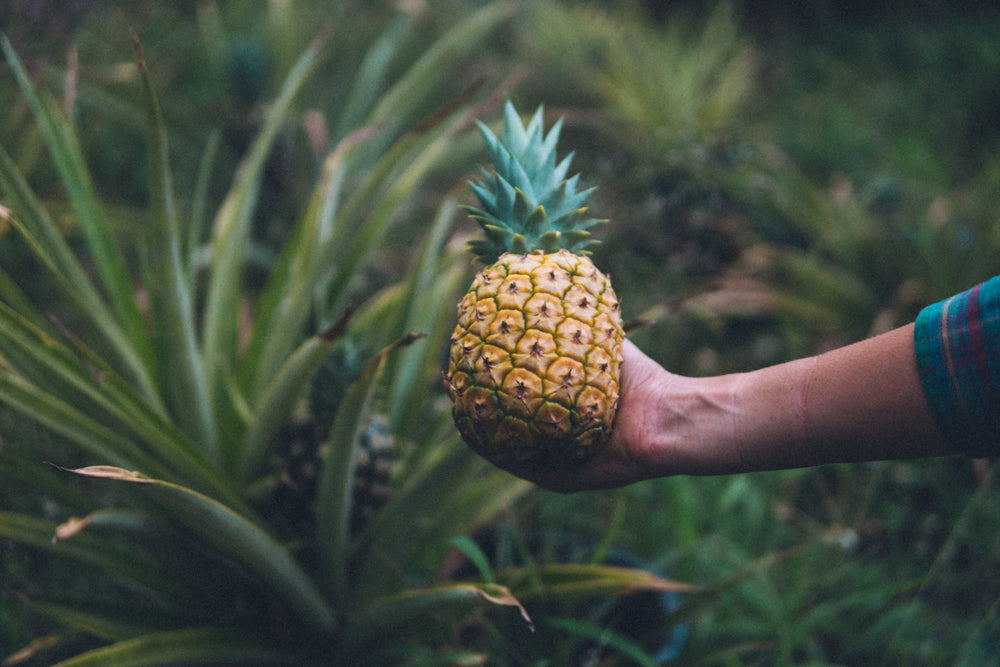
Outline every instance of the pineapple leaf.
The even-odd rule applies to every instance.
[[[83,476],[121,481],[138,485],[168,521],[196,535],[204,544],[212,547],[222,556],[246,567],[296,612],[301,622],[321,633],[333,633],[337,623],[332,610],[305,573],[288,552],[255,522],[217,501],[189,488],[110,466],[101,466],[67,471]]]
[[[567,231],[563,233],[563,244],[569,249],[576,251],[585,247],[591,243],[591,235],[587,230],[578,230]],[[583,254],[587,254],[585,250]]]
[[[531,485],[506,473],[490,468],[459,441],[452,425],[450,429],[441,428],[446,437],[435,431],[428,431],[425,447],[420,447],[405,463],[405,471],[400,473],[396,489],[387,503],[353,544],[352,562],[358,564],[359,576],[351,594],[355,599],[364,600],[384,595],[405,585],[400,573],[426,568],[429,564],[421,560],[434,551],[434,546],[445,542],[456,534],[469,533],[528,491]],[[450,498],[448,513],[439,512],[440,498]],[[415,517],[435,517],[433,522],[414,522]],[[447,445],[441,443],[442,437],[446,438]]]
[[[492,210],[496,210],[498,206],[497,201],[497,194],[482,182],[476,181],[472,181],[469,185],[481,203],[483,207]],[[465,210],[478,212],[484,216],[488,216],[485,212],[469,206],[464,206]],[[487,179],[490,177],[487,175]]]
[[[163,348],[157,356],[164,365],[162,373],[167,379],[167,387],[174,414],[182,429],[199,441],[211,456],[218,450],[214,418],[198,347],[191,284],[183,255],[183,241],[180,236],[169,159],[169,145],[161,110],[138,37],[134,32],[133,37],[147,104],[148,138],[153,218],[152,268],[158,278],[150,284],[164,334],[155,338]]]
[[[170,472],[158,461],[144,452],[138,444],[69,404],[41,390],[21,377],[7,373],[0,373],[0,399],[22,415],[42,425],[73,443],[82,450],[102,460],[126,467],[140,468],[149,471],[153,474],[170,477]]]
[[[658,667],[662,662],[649,654],[640,644],[620,633],[614,631],[602,624],[568,618],[546,618],[544,626],[565,631],[574,636],[599,642],[602,647],[612,647],[623,656],[629,659],[629,664],[633,664],[639,667]]]
[[[202,336],[202,352],[209,399],[218,405],[221,390],[219,379],[231,376],[235,362],[239,299],[241,294],[242,274],[252,214],[259,194],[259,182],[268,154],[297,94],[319,63],[323,40],[316,40],[307,47],[287,77],[277,98],[271,106],[263,126],[235,175],[233,183],[213,223],[212,262],[207,289]]]
[[[349,311],[339,322],[324,332],[309,338],[288,358],[265,388],[252,411],[253,419],[239,458],[241,468],[240,477],[245,484],[251,482],[263,465],[268,448],[291,413],[296,402],[302,395],[310,379],[342,335],[350,315]]]
[[[502,139],[498,147],[502,146],[512,155],[521,156],[529,144],[529,137],[540,137],[543,117],[543,110],[540,106],[534,114],[527,127],[523,126],[521,119],[514,106],[508,101],[504,108],[504,122],[502,132]]]
[[[99,637],[116,641],[129,639],[169,628],[176,628],[188,626],[191,622],[182,615],[172,613],[153,604],[133,598],[128,600],[117,599],[110,603],[87,597],[83,598],[66,596],[60,597],[32,597],[31,604],[33,608],[72,627]]]
[[[473,563],[485,583],[490,584],[496,584],[496,578],[489,560],[479,544],[467,536],[463,535],[452,538],[448,543],[460,552]]]
[[[544,207],[538,204],[525,218],[523,233],[531,237],[541,239],[548,236],[549,230],[549,218]],[[547,249],[542,241],[541,248]]]
[[[47,498],[61,506],[73,508],[77,511],[87,512],[98,508],[98,503],[93,498],[65,480],[63,476],[55,474],[55,470],[36,461],[17,456],[9,452],[0,450],[0,479],[5,480],[5,489],[9,494],[28,493],[43,494]]]
[[[368,124],[379,124],[412,115],[417,104],[426,99],[426,91],[439,81],[442,72],[450,71],[453,63],[478,50],[500,24],[515,12],[515,4],[506,2],[492,2],[457,23],[431,45],[407,70],[404,76],[389,90],[383,93],[368,120]]]
[[[143,667],[156,664],[205,664],[286,665],[299,664],[293,655],[274,650],[248,636],[245,632],[213,628],[190,628],[152,633],[99,648],[58,663],[58,667],[102,667],[113,664],[117,667]]]
[[[31,596],[31,602],[41,601],[70,608],[82,606],[81,615],[74,618],[55,615],[83,630],[114,639],[124,639],[143,631],[155,630],[157,626],[142,627],[159,619],[168,627],[190,626],[219,623],[220,614],[231,614],[233,601],[251,587],[260,587],[260,578],[202,544],[193,543],[190,538],[181,539],[172,518],[163,521],[155,515],[157,508],[147,495],[149,479],[139,474],[107,466],[92,466],[81,470],[88,475],[106,480],[134,481],[132,499],[154,511],[106,509],[96,510],[81,518],[73,517],[58,525],[11,515],[4,522],[19,540],[97,570],[97,576],[88,578],[92,585],[79,592],[61,592]],[[132,620],[114,608],[141,610]]]
[[[496,574],[497,580],[510,588],[521,599],[527,600],[535,598],[553,596],[565,601],[590,597],[622,596],[645,591],[652,591],[668,593],[696,593],[702,590],[694,585],[665,579],[647,571],[638,569],[606,565],[586,564],[540,564],[525,568],[500,569]],[[540,581],[542,586],[538,587],[535,581]]]
[[[517,254],[524,254],[529,252],[535,247],[523,234],[516,233],[511,236],[510,245],[511,243],[510,252]]]
[[[405,41],[406,35],[412,31],[417,12],[403,5],[397,5],[397,13],[389,22],[381,35],[370,46],[357,70],[335,127],[334,137],[344,137],[349,135],[355,128],[364,124],[364,118],[374,104],[383,93],[387,75],[393,60]]]
[[[585,210],[584,203],[596,188],[591,188],[577,193],[576,189],[579,179],[579,173],[570,179],[562,182],[550,190],[547,196],[543,198],[541,204],[551,211],[553,217],[559,219],[565,216],[581,216]]]
[[[52,419],[66,419],[71,412],[103,433],[105,424],[114,424],[125,429],[144,444],[141,448],[118,435],[113,436],[122,448],[120,452],[131,451],[141,458],[131,465],[117,458],[119,464],[139,466],[139,461],[147,460],[147,466],[159,466],[162,461],[197,486],[236,502],[236,498],[228,484],[220,479],[215,468],[194,443],[156,412],[124,381],[77,341],[78,356],[18,315],[4,304],[0,303],[0,346],[25,379],[11,377],[9,381],[23,385],[22,390],[0,400],[22,398],[21,409],[40,410],[44,404],[54,411],[57,403],[63,405],[64,413],[54,412]],[[100,447],[99,439],[91,441],[91,447]],[[28,393],[36,395],[34,401],[28,399]],[[0,380],[6,374],[0,370]]]
[[[563,248],[576,252],[593,243],[588,236],[575,233],[602,221],[582,218],[586,210],[584,203],[593,192],[593,188],[578,192],[579,175],[566,179],[573,156],[572,152],[557,164],[556,149],[564,119],[559,119],[545,135],[543,131],[543,108],[539,106],[527,126],[523,126],[513,104],[506,100],[501,141],[485,123],[478,123],[493,169],[492,174],[483,170],[483,181],[473,181],[470,185],[482,208],[464,207],[483,229],[487,240],[473,240],[469,248],[483,263],[492,264],[503,252],[526,253],[537,249],[550,252]],[[571,236],[560,236],[560,232],[574,232]]]
[[[5,35],[0,34],[0,48],[31,108],[70,200],[77,213],[77,219],[85,236],[103,287],[110,297],[114,311],[129,337],[140,353],[140,359],[151,360],[150,342],[120,250],[113,240],[106,213],[99,200],[72,125],[53,105],[43,101],[34,89],[24,68]]]
[[[557,249],[563,247],[562,233],[557,230],[552,230],[547,232],[539,237],[539,246],[546,251],[552,251]]]
[[[162,400],[149,368],[142,359],[139,351],[111,313],[96,287],[91,281],[56,224],[37,198],[9,155],[0,146],[0,186],[22,217],[15,216],[6,207],[0,207],[0,218],[18,231],[33,253],[72,305],[102,337],[111,354],[123,365],[123,374],[133,378],[148,400],[162,410]],[[37,324],[44,319],[35,314],[30,314]]]
[[[517,223],[510,225],[512,230],[516,233],[525,234],[529,234],[534,230],[530,228],[531,221],[531,217],[537,213],[536,199],[533,193],[527,194],[523,188],[515,187],[515,196],[511,210],[509,219]]]
[[[419,434],[424,431],[427,420],[427,405],[421,398],[427,394],[427,368],[437,368],[438,341],[447,340],[452,328],[450,314],[466,279],[464,270],[458,263],[458,252],[442,261],[441,255],[455,216],[455,201],[447,197],[440,206],[418,255],[403,283],[408,288],[398,322],[392,328],[392,333],[397,335],[407,331],[421,331],[427,334],[425,338],[414,343],[405,355],[395,355],[390,359],[387,374],[390,384],[387,403],[392,409],[389,414],[391,431],[397,433]]]
[[[514,185],[504,178],[494,174],[491,178],[495,194],[496,208],[490,213],[493,217],[506,221],[507,219],[504,214],[512,210],[515,204],[517,196],[517,191]],[[505,154],[501,153],[494,164],[504,165],[505,161],[510,159]],[[487,202],[482,202],[485,208]],[[510,222],[507,226],[512,226]],[[492,156],[490,161],[493,162]]]
[[[273,268],[257,307],[248,348],[242,359],[240,380],[246,394],[253,400],[259,399],[266,382],[270,382],[295,346],[311,312],[316,288],[323,280],[333,262],[332,256],[340,246],[347,243],[347,225],[339,213],[344,183],[354,151],[376,133],[375,128],[362,128],[343,140],[325,159],[322,171],[306,209]]]
[[[352,194],[341,214],[346,219],[344,230],[349,235],[337,252],[335,269],[327,284],[322,285],[329,299],[325,307],[326,312],[337,312],[345,307],[350,297],[348,286],[355,277],[361,265],[371,256],[404,206],[412,198],[413,193],[430,171],[438,165],[442,157],[449,154],[456,135],[468,124],[471,114],[467,109],[445,118],[436,117],[433,126],[424,126],[407,134],[394,144],[374,165],[364,184]]]
[[[177,579],[166,574],[157,565],[157,557],[142,549],[136,549],[119,541],[111,541],[85,531],[66,540],[54,539],[58,526],[56,522],[14,513],[0,511],[0,537],[31,546],[99,569],[116,577],[127,578],[136,584],[139,589],[152,595],[152,591],[161,590],[168,591]]]
[[[209,188],[216,158],[221,141],[221,133],[216,130],[209,135],[200,163],[194,192],[192,196],[190,217],[188,225],[188,232],[185,240],[184,253],[188,284],[192,286],[196,284],[195,276],[197,268],[197,254],[201,237],[206,227],[207,215],[206,211]]]
[[[428,629],[445,620],[461,618],[473,610],[497,606],[511,607],[517,610],[529,629],[533,631],[534,626],[524,607],[505,587],[492,584],[476,584],[454,583],[427,589],[410,590],[378,600],[361,612],[355,623],[351,624],[344,634],[340,658],[344,660],[359,659],[387,636],[422,637]]]
[[[46,330],[49,324],[38,311],[25,291],[9,273],[0,266],[0,298],[16,312],[30,321],[33,325]],[[0,227],[7,225],[13,226],[10,211],[0,204]]]
[[[569,153],[559,164],[559,165],[552,170],[548,190],[554,190],[561,182],[571,192],[575,192],[576,185],[579,179],[579,173],[568,179],[566,175],[574,157],[574,153]],[[554,163],[555,159],[554,147],[551,161]],[[562,119],[559,119],[558,124],[562,124]]]

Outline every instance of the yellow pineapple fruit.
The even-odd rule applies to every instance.
[[[601,220],[586,217],[584,203],[593,189],[577,191],[579,176],[565,178],[573,155],[556,162],[556,145],[563,120],[543,133],[543,111],[540,107],[525,127],[511,103],[506,103],[502,139],[480,124],[494,170],[472,185],[482,208],[466,207],[485,232],[486,239],[471,242],[470,248],[488,267],[478,274],[458,306],[458,323],[453,334],[445,383],[454,404],[453,417],[462,437],[474,451],[501,467],[566,467],[582,463],[601,450],[611,434],[617,405],[624,333],[618,300],[607,277],[585,256],[584,248],[594,242],[587,229]]]

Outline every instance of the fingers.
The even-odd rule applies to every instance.
[[[653,410],[659,386],[669,374],[626,338],[623,347],[623,360],[618,407],[613,432],[604,450],[580,467],[564,469],[532,469],[508,467],[508,472],[554,492],[565,493],[621,487],[651,476],[653,468],[646,459],[650,435],[648,425],[656,422],[649,417],[649,412]]]

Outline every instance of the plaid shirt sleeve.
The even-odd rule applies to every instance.
[[[926,308],[918,315],[914,335],[917,363],[924,390],[939,425],[957,452],[973,457],[994,456],[1000,454],[1000,275],[976,287]]]

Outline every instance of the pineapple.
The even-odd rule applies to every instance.
[[[276,491],[275,502],[279,512],[295,535],[302,537],[310,535],[315,530],[317,488],[333,420],[347,387],[357,378],[364,363],[364,353],[353,341],[346,341],[327,356],[311,381],[307,405],[284,425],[279,434],[280,483]],[[358,444],[353,483],[350,524],[351,534],[357,534],[388,501],[394,458],[394,439],[385,415],[374,411],[364,422]]]
[[[275,504],[293,534],[305,538],[314,531],[316,519],[316,499],[319,471],[326,453],[325,439],[328,433],[311,414],[297,414],[283,427],[280,435],[280,484],[276,491]],[[350,529],[352,534],[358,533],[385,504],[389,498],[393,458],[393,438],[384,414],[371,414],[366,422],[359,440],[352,494]]]
[[[602,221],[586,217],[584,203],[593,189],[577,191],[579,175],[566,179],[572,155],[556,163],[556,147],[562,119],[545,134],[541,106],[525,127],[510,101],[506,103],[502,140],[480,123],[494,171],[471,185],[483,208],[465,207],[485,232],[486,238],[471,242],[470,250],[489,267],[479,273],[458,305],[458,323],[452,336],[445,384],[454,403],[453,418],[464,440],[474,451],[499,466],[524,468],[567,467],[583,463],[602,449],[611,434],[617,406],[624,334],[618,300],[609,281],[582,251],[594,241],[586,229]]]
[[[323,436],[311,414],[297,413],[283,426],[278,436],[279,447],[280,483],[275,491],[274,505],[279,515],[294,535],[303,538],[313,532],[315,525],[315,493],[322,457]]]
[[[373,414],[368,421],[359,444],[355,474],[350,528],[352,533],[358,533],[388,501],[393,463],[393,449],[394,439],[389,429],[388,420],[382,414]]]

